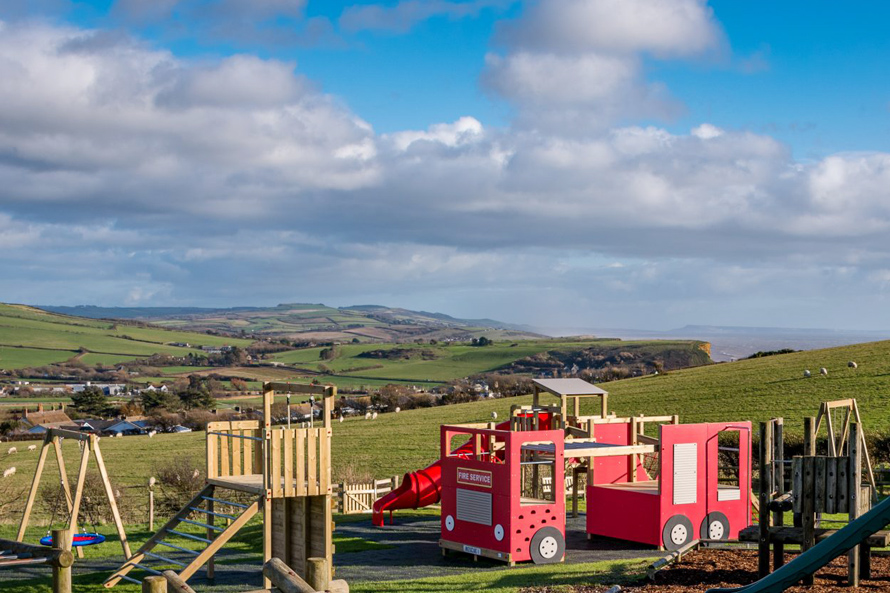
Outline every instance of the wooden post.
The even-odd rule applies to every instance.
[[[771,459],[772,451],[772,434],[773,420],[760,423],[759,468],[759,534],[758,557],[758,574],[761,579],[770,573],[770,521],[769,504],[771,499],[772,489],[771,481],[773,476]]]
[[[167,581],[168,589],[175,593],[195,593],[195,591],[172,570],[166,570],[161,573]]]
[[[61,446],[61,439],[48,433],[48,436],[51,440],[55,450],[61,485],[65,494],[67,511],[69,514],[72,512],[73,502],[68,480],[67,471],[64,460],[63,453]],[[77,557],[82,559],[84,555],[82,547],[76,547],[75,550]]]
[[[148,513],[149,531],[154,532],[154,509],[154,486],[157,480],[153,477],[150,477],[148,484],[149,497],[148,498]]]
[[[811,548],[815,545],[815,456],[808,456],[803,458],[803,476],[802,490],[800,494],[802,500],[801,513],[802,517],[803,535],[801,546],[801,553]],[[814,575],[810,574],[802,579],[805,586],[812,586],[814,582]]]
[[[51,442],[51,437],[48,433],[44,440],[38,460],[33,480],[30,488],[22,518],[16,538],[19,542],[23,541],[28,524],[30,516],[36,497],[44,466]]]
[[[152,575],[144,577],[142,584],[142,593],[167,593],[167,582],[166,578],[160,575]]]
[[[784,449],[783,418],[776,418],[773,422],[774,435],[773,442],[773,463],[774,467],[773,478],[773,484],[777,497],[782,496],[785,492]],[[776,541],[773,544],[773,571],[784,565],[784,542]],[[773,513],[773,525],[781,527],[784,523],[784,514],[782,510],[778,510]]]
[[[325,591],[328,589],[330,580],[330,573],[327,567],[327,562],[326,558],[314,557],[307,558],[307,583],[316,591]]]
[[[849,453],[850,464],[849,475],[849,521],[853,522],[860,515],[862,476],[862,443],[860,439],[860,424],[853,422],[850,426]],[[860,554],[860,546],[855,546],[848,552],[848,585],[852,587],[858,587],[860,577],[859,566]]]
[[[316,589],[313,588],[283,562],[277,558],[273,558],[263,564],[263,577],[281,591],[281,593],[315,593]]]
[[[73,509],[70,514],[69,525],[69,545],[73,540],[74,533],[77,531],[77,524],[82,497],[85,484],[90,451],[91,439],[82,441],[83,449],[73,503]]]
[[[580,472],[579,472],[577,466],[572,469],[572,476],[573,480],[572,487],[572,517],[577,519],[578,515],[578,497],[579,489],[578,484]]]
[[[90,435],[90,439],[85,444],[85,451],[92,450],[95,457],[104,489],[106,494],[121,546],[124,553],[124,557],[128,559],[132,555],[115,497],[114,491],[109,478],[102,454],[99,445],[99,437],[95,435]]]
[[[637,481],[636,468],[637,454],[632,454],[628,456],[628,482],[633,483]],[[631,417],[629,424],[629,444],[632,446],[637,444],[638,428],[636,417]]]
[[[71,548],[71,533],[66,529],[52,530],[52,535],[53,549],[67,551],[69,554],[62,554],[52,563],[52,589],[53,593],[72,593],[72,572],[73,556],[70,552]]]
[[[816,456],[816,442],[815,421],[815,417],[804,417],[804,456]]]
[[[206,507],[209,512],[206,516],[206,521],[209,526],[213,526],[215,518],[213,514],[215,505],[213,500],[206,500]],[[208,560],[206,567],[207,578],[212,580],[215,576],[215,554],[212,554]],[[215,539],[216,535],[216,531],[209,527],[206,530],[206,539],[211,540]],[[210,498],[216,496],[214,488],[207,497]],[[266,520],[265,515],[263,520]]]

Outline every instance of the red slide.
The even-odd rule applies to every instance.
[[[413,472],[406,473],[400,486],[375,502],[373,506],[372,523],[376,526],[384,526],[384,513],[389,511],[391,520],[393,511],[399,509],[416,509],[437,503],[440,499],[441,469],[439,459],[427,468]],[[453,451],[451,455],[460,455],[472,452],[472,441],[468,441]],[[494,427],[499,430],[509,429],[510,421],[506,421],[499,424]]]

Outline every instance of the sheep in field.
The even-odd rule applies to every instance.
[[[11,476],[15,474],[16,473],[16,469],[15,467],[11,467],[3,471],[3,478],[6,478]]]
[[[13,454],[17,452],[17,448],[16,447],[12,447],[8,449],[7,454],[9,455]]]
[[[804,376],[805,378],[809,378],[811,376],[811,372],[809,370],[805,370],[804,372]]]
[[[28,447],[28,451],[33,451],[37,449],[37,446],[35,445],[31,445],[29,446]]]
[[[823,368],[820,368],[820,374],[824,376],[826,376],[828,375],[828,371],[825,367],[821,367]]]
[[[376,420],[378,415],[377,412],[374,412],[371,417],[373,419],[371,420]]]
[[[858,366],[856,362],[854,361],[849,361],[848,363],[848,367],[854,369],[856,369]]]
[[[370,420],[371,418],[371,414],[370,412],[366,412],[365,417],[366,420]]]

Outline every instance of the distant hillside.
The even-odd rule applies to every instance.
[[[97,319],[131,319],[149,321],[164,327],[203,332],[210,331],[232,335],[247,335],[319,342],[401,342],[418,340],[465,341],[484,336],[494,340],[523,340],[543,337],[524,326],[510,324],[488,319],[460,319],[444,314],[373,305],[363,305],[335,308],[320,304],[281,304],[275,307],[247,307],[225,308],[165,307],[127,308],[84,306],[71,307],[47,306],[42,308],[48,311]]]
[[[117,363],[158,354],[184,357],[191,353],[198,354],[201,346],[216,347],[226,345],[243,347],[250,344],[250,340],[180,331],[173,331],[145,324],[122,321],[97,320],[54,313],[22,305],[0,304],[0,369],[35,367],[72,360],[88,365]]]

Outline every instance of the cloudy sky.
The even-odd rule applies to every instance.
[[[307,301],[340,305],[377,303],[546,326],[663,328],[697,324],[890,329],[890,42],[887,3],[757,2],[682,0],[405,0],[374,3],[304,0],[1,0],[0,16],[0,301],[46,304],[235,306]]]

